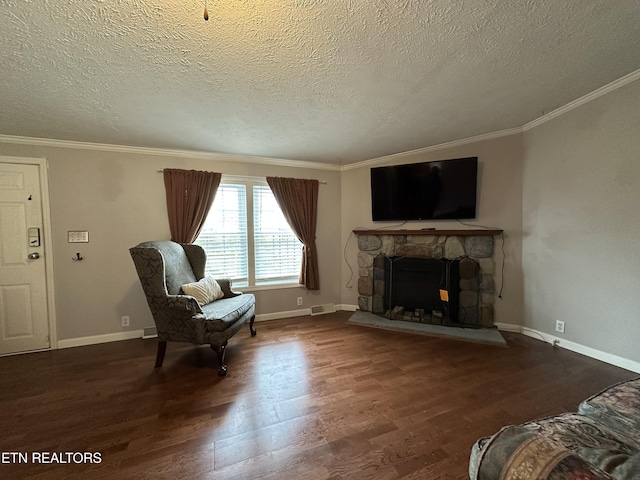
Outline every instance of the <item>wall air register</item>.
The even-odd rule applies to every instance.
[[[336,312],[335,304],[331,303],[332,304],[325,304],[321,305],[313,306],[310,307],[310,315],[312,316],[330,313]]]

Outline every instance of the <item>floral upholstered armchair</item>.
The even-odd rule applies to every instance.
[[[140,281],[157,328],[158,336],[158,348],[155,368],[162,367],[168,341],[188,342],[195,344],[209,344],[218,357],[218,374],[226,377],[225,350],[229,339],[248,322],[251,335],[255,336],[256,332],[253,326],[255,318],[255,297],[251,294],[241,294],[232,291],[230,279],[215,279],[205,276],[206,253],[199,245],[181,244],[170,241],[152,241],[142,243],[130,249]]]

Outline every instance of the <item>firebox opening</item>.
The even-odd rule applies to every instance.
[[[373,265],[378,271],[373,275],[377,280],[376,290],[383,294],[383,301],[374,312],[389,319],[453,326],[477,326],[474,318],[472,324],[468,324],[468,311],[460,306],[460,260],[453,260],[411,257],[388,257],[380,254]]]

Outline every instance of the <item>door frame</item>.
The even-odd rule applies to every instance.
[[[43,350],[53,350],[58,348],[54,280],[53,247],[53,241],[49,194],[48,181],[48,164],[46,158],[39,158],[6,156],[0,155],[0,163],[31,165],[38,166],[42,203],[44,247],[45,274],[47,301],[47,309],[49,332],[49,348]]]

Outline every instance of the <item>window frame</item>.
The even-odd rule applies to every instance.
[[[254,186],[264,186],[269,187],[265,177],[244,176],[236,175],[227,175],[223,174],[220,183],[220,187],[226,184],[245,184],[246,201],[245,211],[247,226],[246,224],[247,246],[247,281],[248,285],[239,285],[238,288],[247,291],[268,290],[303,287],[304,285],[299,282],[299,273],[296,274],[296,280],[261,284],[257,286],[256,281],[256,257],[255,236],[256,228],[254,210],[255,210],[254,199]],[[301,254],[303,245],[300,241]],[[300,257],[300,269],[302,259]]]

